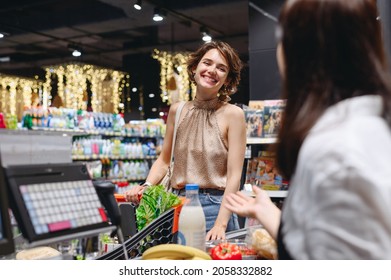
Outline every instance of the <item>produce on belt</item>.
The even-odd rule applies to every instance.
[[[230,243],[220,243],[211,249],[210,253],[213,260],[242,260],[242,255],[240,247],[238,245]]]
[[[165,259],[170,260],[211,260],[211,257],[205,252],[199,249],[193,247],[177,244],[161,244],[152,247],[148,249],[143,253],[142,258],[144,260],[161,260]]]
[[[277,244],[276,242],[268,232],[263,228],[259,228],[261,229],[256,229],[252,234],[252,248],[256,251],[258,256],[261,258],[265,259],[276,260],[278,257]]]

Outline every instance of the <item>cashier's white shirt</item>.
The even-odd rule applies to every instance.
[[[291,181],[289,194],[284,203],[282,217],[284,226],[282,230],[284,243],[289,253],[296,259],[391,259],[391,132],[385,121],[381,118],[382,100],[377,96],[363,96],[345,100],[329,108],[313,128],[300,149],[296,172]]]

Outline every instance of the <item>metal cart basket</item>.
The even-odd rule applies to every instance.
[[[176,243],[177,241],[177,221],[181,207],[181,205],[166,211],[140,231],[127,240],[120,246],[105,254],[96,258],[98,260],[125,260],[124,250],[123,246],[125,246],[129,259],[140,258],[144,251],[151,247],[161,244]]]

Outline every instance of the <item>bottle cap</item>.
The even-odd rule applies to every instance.
[[[199,190],[199,185],[197,184],[186,184],[185,189],[186,190]]]

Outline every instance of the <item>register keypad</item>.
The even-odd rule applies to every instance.
[[[77,181],[55,182],[51,183],[33,184],[19,186],[20,190],[36,234],[42,234],[81,227],[101,223],[107,221],[107,217],[91,180],[79,180]]]

